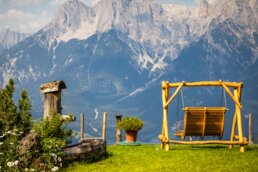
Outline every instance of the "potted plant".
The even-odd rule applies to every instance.
[[[138,130],[139,130],[143,127],[143,123],[144,124],[142,120],[137,117],[131,116],[125,116],[121,121],[117,123],[117,127],[120,129],[125,130],[126,134],[126,141],[129,142],[135,142],[137,138],[137,134]]]

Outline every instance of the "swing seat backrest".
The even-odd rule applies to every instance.
[[[224,124],[225,112],[228,110],[224,107],[187,107],[183,109],[184,113],[184,127],[183,138],[186,136],[201,136],[202,138],[205,136],[217,136],[222,139],[224,128]]]

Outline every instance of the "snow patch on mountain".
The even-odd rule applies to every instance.
[[[95,34],[96,32],[96,28],[95,23],[83,22],[82,24],[81,22],[80,28],[77,30],[76,31],[68,30],[65,34],[60,36],[59,39],[60,40],[62,41],[67,42],[72,39],[77,39],[82,40],[86,39],[91,36]]]

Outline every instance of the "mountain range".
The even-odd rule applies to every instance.
[[[40,84],[56,80],[64,80],[68,88],[63,94],[62,101],[64,113],[73,112],[78,118],[80,112],[84,112],[89,120],[86,130],[93,135],[99,135],[101,120],[100,112],[107,111],[109,120],[108,129],[110,134],[108,137],[111,141],[115,136],[114,131],[115,125],[114,114],[117,113],[133,115],[137,115],[145,121],[144,127],[140,134],[141,141],[152,142],[157,142],[157,136],[161,131],[162,112],[161,99],[161,81],[166,80],[171,82],[211,80],[221,80],[243,82],[244,86],[242,101],[244,106],[243,113],[246,114],[250,113],[257,114],[258,95],[257,91],[258,71],[258,0],[223,0],[214,5],[209,4],[206,0],[201,0],[200,7],[196,8],[165,4],[161,5],[149,0],[100,0],[94,7],[90,7],[77,0],[69,0],[58,9],[51,22],[40,30],[9,48],[4,50],[0,55],[0,86],[2,86],[11,78],[15,79],[18,92],[23,88],[27,89],[32,101],[34,118],[42,117],[43,111],[43,96],[38,92]],[[201,89],[184,89],[184,103],[188,106],[216,106],[221,104],[221,90],[214,88],[205,88]],[[177,103],[171,105],[171,134],[177,117],[182,124],[182,112],[178,113],[175,112],[184,105]],[[229,137],[226,133],[231,127],[231,120],[234,109],[232,101],[228,99],[228,107],[232,110],[228,114],[225,127],[225,137]],[[70,126],[78,131],[79,120]],[[245,136],[247,133],[247,121],[243,120]]]
[[[11,29],[5,29],[0,31],[0,54],[3,50],[4,49],[8,49],[19,42],[23,40],[31,34],[22,33],[10,30]]]

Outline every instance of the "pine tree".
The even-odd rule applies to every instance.
[[[17,114],[17,119],[16,124],[17,124],[19,129],[23,130],[23,131],[25,134],[29,132],[31,127],[32,120],[30,111],[32,106],[31,105],[29,98],[28,98],[26,90],[22,90],[21,95],[18,106],[19,110]]]
[[[11,78],[8,83],[0,92],[0,118],[2,125],[1,123],[0,129],[1,129],[0,133],[2,133],[3,129],[9,130],[10,129],[15,125],[16,119],[16,106],[13,100],[13,94],[15,89],[14,84],[14,82]]]

